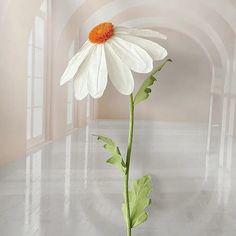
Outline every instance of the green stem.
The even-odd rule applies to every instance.
[[[124,181],[125,193],[125,199],[127,215],[127,236],[131,236],[131,219],[130,214],[129,195],[129,171],[131,155],[133,138],[134,117],[134,104],[133,95],[131,94],[129,98],[130,113],[129,128],[129,132],[128,143],[126,159],[126,172]]]

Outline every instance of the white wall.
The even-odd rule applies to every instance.
[[[172,58],[173,62],[165,67],[157,77],[158,81],[152,87],[152,92],[149,99],[145,102],[137,106],[136,113],[136,119],[142,119],[181,122],[208,122],[210,93],[212,73],[210,63],[202,48],[193,40],[188,36],[180,32],[173,30],[160,28],[161,32],[162,32],[169,36],[167,42],[158,41],[167,48],[169,53],[168,57]],[[102,119],[115,119],[119,118],[123,119],[128,117],[128,108],[127,106],[128,98],[115,93],[112,85],[110,85],[103,98],[96,102],[97,108],[97,118]],[[145,78],[145,75],[136,75],[135,81],[137,90]]]

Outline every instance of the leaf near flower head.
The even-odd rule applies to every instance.
[[[161,71],[161,70],[165,65],[168,62],[172,62],[172,60],[170,59],[168,59],[163,63],[156,69],[152,72],[150,76],[148,76],[141,86],[136,95],[134,99],[134,105],[136,105],[145,100],[148,98],[152,90],[148,87],[152,86],[157,79],[153,76],[158,72]]]
[[[150,86],[153,85],[156,80],[156,78],[152,75],[148,77],[144,82],[137,93],[135,97],[134,102],[135,105],[147,99],[149,96],[151,92]]]

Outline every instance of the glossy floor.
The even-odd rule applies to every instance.
[[[126,145],[127,135],[127,122],[115,121],[100,121],[69,135],[62,139],[44,146],[25,158],[4,166],[0,167],[0,236],[7,236],[96,236],[125,236],[124,224],[120,208],[122,201],[122,178],[119,172],[111,166],[105,163],[107,155],[102,148],[101,144],[90,134],[102,134],[112,137],[119,145],[123,152]],[[132,162],[131,177],[135,178],[147,174],[151,174],[153,178],[154,191],[152,193],[152,205],[149,209],[149,220],[143,225],[134,229],[134,236],[220,236],[236,236],[236,189],[236,141],[231,137],[221,137],[220,128],[215,126],[209,137],[207,125],[197,124],[183,124],[148,122],[137,122],[136,126]]]

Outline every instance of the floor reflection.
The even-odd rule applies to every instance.
[[[108,157],[101,145],[91,134],[102,134],[112,137],[120,147],[122,153],[124,152],[127,140],[127,121],[100,121],[83,128],[78,131],[45,146],[26,157],[0,170],[0,235],[15,236],[43,236],[108,235],[119,236],[124,234],[124,223],[120,207],[123,200],[121,192],[123,188],[122,177],[117,169],[105,162]],[[233,217],[236,212],[235,192],[235,178],[234,171],[236,167],[233,160],[236,148],[236,139],[232,137],[234,117],[228,115],[231,125],[227,125],[226,131],[222,137],[221,127],[216,122],[211,124],[210,132],[206,124],[197,124],[136,121],[136,129],[139,135],[135,135],[131,169],[131,178],[136,178],[148,173],[153,176],[154,190],[152,194],[152,206],[149,210],[149,220],[144,226],[138,227],[135,231],[135,235],[175,235],[188,236],[217,235],[229,236],[234,235],[236,229],[232,223]],[[220,165],[220,152],[224,154]],[[223,137],[225,142],[219,142]],[[224,143],[224,153],[221,146]]]
[[[84,157],[85,155],[84,164],[84,187],[87,188],[88,180],[88,162],[89,146],[89,140],[91,133],[90,135],[90,130],[88,125],[86,126],[85,137],[85,150]]]
[[[71,135],[67,135],[69,136],[66,136],[66,149],[65,166],[65,183],[64,200],[64,214],[67,218],[69,214],[70,204],[70,190],[71,184],[70,186],[71,176],[71,156],[72,152],[71,147],[71,139],[72,139]]]
[[[41,203],[41,167],[42,151],[40,150],[35,153],[29,156],[27,156],[26,161],[26,167],[25,174],[26,172],[25,181],[25,220],[24,224],[25,228],[25,233],[31,235],[40,235],[40,225]]]

